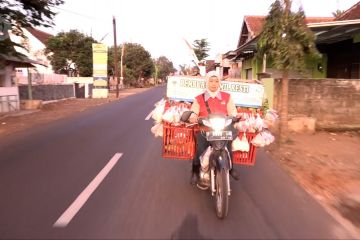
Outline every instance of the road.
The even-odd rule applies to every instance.
[[[209,193],[193,187],[189,184],[190,174],[190,161],[161,159],[161,138],[155,139],[150,131],[153,122],[143,120],[165,93],[165,87],[158,87],[72,116],[68,118],[15,134],[6,138],[0,139],[0,238],[65,239],[103,239],[107,238],[118,239],[232,239],[246,238],[285,239],[319,239],[350,238],[346,231],[310,196],[302,189],[272,160],[262,151],[258,151],[255,167],[246,167],[236,166],[242,178],[239,182],[232,181],[232,195],[230,199],[229,216],[224,220],[217,219],[214,210],[214,203]]]

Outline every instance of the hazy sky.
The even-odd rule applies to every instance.
[[[54,29],[41,29],[54,35],[61,31],[68,31],[72,29],[76,29],[85,34],[90,35],[109,46],[113,46],[113,32],[112,17],[115,16],[117,27],[117,43],[132,42],[141,44],[155,58],[163,55],[170,59],[178,69],[179,64],[191,65],[191,56],[182,38],[186,38],[191,44],[195,39],[207,38],[211,49],[209,59],[214,59],[218,53],[223,53],[236,48],[244,15],[266,15],[273,0],[100,0],[65,0],[65,4],[54,10],[60,13],[56,16]],[[307,16],[331,16],[337,9],[346,10],[360,0],[293,0],[293,8],[298,8],[301,4]]]

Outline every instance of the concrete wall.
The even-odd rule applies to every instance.
[[[39,100],[48,101],[62,99],[70,98],[75,97],[74,85],[72,84],[68,84],[64,85],[36,85],[32,86],[32,96],[34,100]],[[21,85],[23,86],[19,86],[19,90],[20,100],[27,100],[29,99],[28,94],[28,86],[26,85]]]
[[[84,97],[86,98],[90,98],[92,95],[92,91],[94,82],[93,77],[67,77],[67,83],[69,83],[80,84],[77,86],[83,87],[83,85],[85,89],[85,93]]]
[[[67,76],[62,74],[58,74],[52,73],[54,74],[48,74],[33,72],[28,73],[28,70],[26,68],[24,73],[23,71],[22,73],[23,69],[16,69],[16,73],[15,80],[16,84],[28,84],[29,79],[27,78],[30,76],[32,84],[66,84],[67,82]],[[31,69],[29,69],[30,71],[34,71]]]
[[[345,79],[289,79],[289,98],[288,107],[289,117],[299,116],[303,116],[316,118],[316,129],[347,129],[360,128],[360,79],[353,80]],[[281,95],[281,83],[279,79],[274,80],[274,109],[280,109],[279,98]]]

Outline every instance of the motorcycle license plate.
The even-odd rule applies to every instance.
[[[206,132],[206,137],[208,141],[225,140],[232,140],[232,132],[230,131],[213,131],[209,132]]]

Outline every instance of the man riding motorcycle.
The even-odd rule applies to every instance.
[[[207,117],[209,114],[218,113],[227,115],[235,117],[237,113],[236,107],[232,99],[230,94],[220,91],[220,78],[216,71],[210,71],[206,76],[206,89],[203,94],[196,96],[191,107],[191,111],[195,112],[191,116],[189,120],[192,123],[197,123],[199,118]],[[196,153],[193,159],[192,164],[192,171],[191,182],[193,185],[198,184],[198,187],[205,188],[205,186],[201,186],[201,182],[198,182],[199,178],[200,166],[200,157],[210,144],[202,134],[199,131],[196,136]],[[232,168],[229,173],[235,180],[239,179],[238,173]],[[227,147],[232,162],[231,140],[229,141]],[[235,130],[232,124],[230,126],[231,130],[235,131]]]

